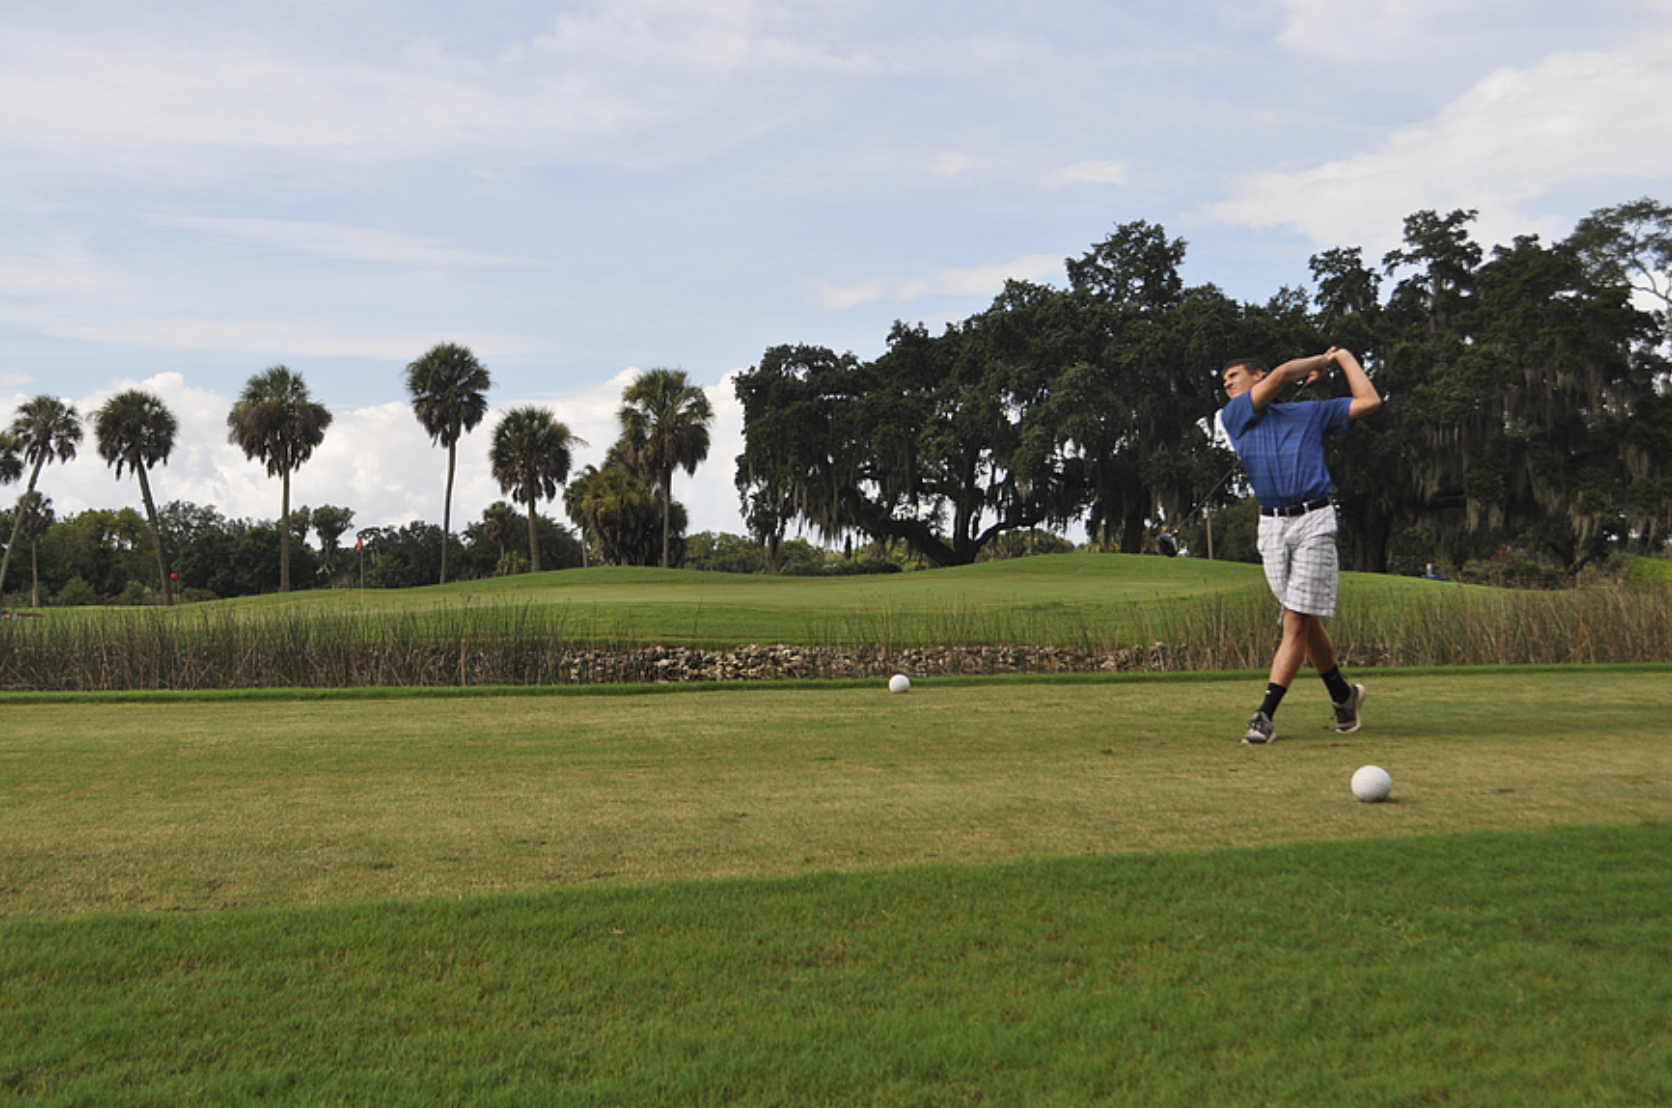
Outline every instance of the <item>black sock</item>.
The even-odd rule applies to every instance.
[[[1264,700],[1259,710],[1269,718],[1274,718],[1279,705],[1287,691],[1286,687],[1273,683],[1268,683]]]
[[[1352,697],[1352,686],[1342,677],[1339,666],[1321,675],[1333,703],[1344,703]]]

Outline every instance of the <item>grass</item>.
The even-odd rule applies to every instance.
[[[974,646],[1066,649],[1092,669],[1119,653],[1123,669],[1218,670],[1263,667],[1276,641],[1275,608],[1257,567],[1194,560],[1074,554],[878,578],[798,579],[655,570],[593,569],[395,592],[323,592],[159,610],[54,613],[45,620],[0,623],[0,689],[70,689],[530,685],[652,680],[664,672],[644,646],[726,649],[781,642],[811,649],[810,676],[887,673],[915,650]],[[1346,575],[1341,615],[1331,627],[1346,662],[1356,666],[1613,663],[1672,660],[1672,591],[1655,585],[1598,587],[1550,593],[1521,593],[1398,578]],[[976,671],[1047,669],[1057,664],[1023,653],[1015,657],[962,659]]]
[[[1642,1105],[1672,1098],[1672,935],[1666,823],[1046,861],[977,868],[933,867],[851,876],[689,883],[471,901],[7,924],[0,956],[0,1096],[56,1104],[947,1105]]]
[[[1067,678],[926,678],[894,697],[878,681],[739,686],[0,695],[0,1101],[36,1104],[1073,1105],[1639,1105],[1672,1101],[1671,745],[1672,667],[1662,665],[1369,671],[1365,732],[1336,736],[1316,677],[1306,674],[1278,715],[1280,743],[1253,749],[1235,742],[1264,681],[1260,672]],[[1548,633],[1563,663],[1602,657],[1565,608],[1536,609],[1470,590],[1474,628],[1424,631],[1431,650],[1510,650]],[[1165,606],[1249,640],[1270,615],[1233,586]],[[1390,803],[1354,803],[1347,779],[1367,761],[1392,771]],[[1406,631],[1436,616],[1391,585],[1383,617],[1407,609]]]
[[[543,634],[555,630],[572,642],[623,647],[651,642],[702,647],[730,647],[754,643],[787,643],[814,646],[899,646],[983,642],[1032,642],[1057,644],[1142,638],[1142,607],[1185,599],[1260,580],[1258,567],[1200,561],[1081,554],[1016,560],[921,573],[839,578],[808,578],[617,567],[566,570],[404,590],[322,590],[221,601],[180,609],[176,618],[207,610],[255,622],[297,614],[380,621],[420,617],[446,629],[457,625],[459,616],[492,621],[512,613],[537,612]],[[157,614],[145,609],[46,609],[47,623],[98,620],[102,614],[125,623]]]
[[[1258,675],[1196,680],[920,681],[908,696],[891,696],[881,685],[715,687],[707,693],[254,701],[88,697],[3,703],[7,725],[0,741],[0,916],[58,916],[115,911],[192,911],[488,894],[607,882],[648,883],[694,877],[771,877],[945,863],[982,865],[1030,858],[1668,818],[1672,747],[1665,740],[1672,686],[1665,667],[1369,676],[1368,730],[1349,739],[1324,729],[1330,715],[1321,685],[1306,677],[1278,717],[1281,741],[1268,753],[1235,742],[1262,686]],[[1372,761],[1394,774],[1396,803],[1374,808],[1343,802],[1352,770]]]

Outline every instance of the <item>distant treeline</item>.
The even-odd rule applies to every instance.
[[[57,521],[41,535],[32,552],[26,544],[15,563],[8,591],[28,599],[37,580],[41,604],[150,603],[160,600],[152,536],[143,516],[133,508],[88,510]],[[293,588],[359,585],[384,589],[436,583],[441,557],[441,528],[419,521],[400,527],[364,528],[345,546],[341,540],[352,520],[353,510],[326,505],[316,509],[302,507],[291,513],[290,568]],[[211,506],[175,501],[160,508],[157,521],[169,554],[173,592],[184,599],[226,598],[279,591],[281,576],[280,536],[276,521],[228,518]],[[524,569],[527,559],[521,515],[501,501],[452,541],[450,571],[455,578],[476,578]],[[540,515],[538,531],[546,564],[551,568],[582,564],[582,551],[573,532]],[[0,530],[9,526],[9,513],[0,513]]]
[[[15,599],[51,606],[160,603],[151,533],[137,509],[92,509],[55,521],[31,549],[22,550],[10,583]],[[342,539],[355,514],[350,509],[327,505],[292,512],[290,549],[292,588],[407,588],[436,583],[442,552],[442,528],[421,520],[397,527],[367,527],[345,543]],[[188,601],[259,595],[280,591],[279,531],[274,521],[228,518],[211,506],[175,501],[158,510],[160,529],[169,548],[175,597]],[[505,502],[495,502],[450,543],[449,578],[474,580],[528,571],[524,516]],[[834,552],[797,538],[783,543],[778,571],[787,575],[810,576],[900,572],[913,562],[904,547]],[[761,544],[743,535],[704,532],[673,536],[681,568],[738,573],[761,573],[767,568]],[[543,569],[578,568],[590,562],[577,533],[542,514],[536,520]],[[1074,544],[1043,532],[1011,537],[988,552],[995,558],[1070,551]],[[10,527],[9,513],[0,510],[0,532]]]

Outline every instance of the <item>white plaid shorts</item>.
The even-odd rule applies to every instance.
[[[1333,617],[1336,609],[1339,563],[1336,543],[1337,521],[1334,507],[1330,506],[1292,517],[1262,515],[1259,520],[1258,547],[1270,589],[1285,609],[1308,615]]]

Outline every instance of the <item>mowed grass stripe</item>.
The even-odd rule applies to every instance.
[[[1665,739],[1672,684],[1657,670],[1573,669],[1470,674],[1362,675],[1372,688],[1363,733],[1336,736],[1319,683],[1307,676],[1283,706],[1278,744],[1260,750],[1237,743],[1260,684],[1254,677],[1132,682],[921,682],[905,697],[872,686],[718,689],[698,694],[355,700],[10,703],[0,741],[0,918],[233,909],[469,896],[591,884],[776,876],[950,863],[984,865],[1017,859],[1671,819],[1672,745]],[[1357,766],[1374,762],[1394,775],[1394,802],[1371,807],[1353,802],[1346,783]]]
[[[124,1103],[692,1105],[1235,1105],[1258,1104],[1548,1106],[1666,1103],[1672,1096],[1672,871],[1664,866],[1672,825],[1657,823],[913,869],[775,880],[686,882],[451,902],[0,923],[0,1094],[37,1104]]]

